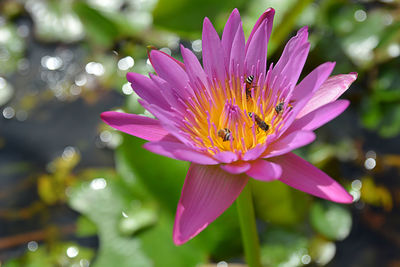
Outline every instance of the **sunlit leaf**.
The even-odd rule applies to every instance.
[[[263,265],[268,266],[286,267],[290,267],[303,266],[302,259],[307,253],[308,241],[306,237],[294,232],[279,228],[269,228],[264,235],[266,240],[262,243],[261,250],[261,258]]]
[[[310,216],[311,224],[315,230],[327,238],[333,240],[342,240],[346,238],[349,234],[351,229],[352,223],[352,218],[350,213],[346,207],[342,205],[330,202],[324,201],[318,201],[313,203],[311,210]]]
[[[268,183],[255,180],[251,180],[254,201],[255,203],[255,209],[257,216],[265,221],[280,225],[295,225],[302,221],[306,215],[310,202],[310,198],[308,195],[293,189],[279,181],[269,182]]]

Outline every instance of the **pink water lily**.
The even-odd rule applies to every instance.
[[[119,130],[149,141],[143,147],[152,152],[175,159],[191,162],[177,209],[173,234],[175,244],[180,245],[197,235],[231,205],[251,178],[267,182],[277,180],[297,189],[321,198],[341,203],[352,203],[352,197],[335,181],[316,167],[291,152],[314,141],[315,137],[313,131],[342,113],[350,103],[346,100],[337,100],[357,77],[356,73],[345,74],[329,77],[335,64],[330,61],[319,66],[298,83],[299,77],[304,65],[310,48],[307,27],[300,29],[295,37],[289,40],[278,63],[267,66],[267,47],[272,29],[274,9],[269,8],[259,17],[246,43],[239,11],[234,9],[227,22],[221,40],[208,18],[204,20],[202,38],[203,67],[191,51],[181,46],[183,63],[160,51],[154,50],[150,51],[150,60],[156,72],[148,77],[135,73],[128,73],[127,78],[133,89],[140,97],[140,104],[158,119],[131,114],[115,112],[105,112],[100,115],[106,123]]]

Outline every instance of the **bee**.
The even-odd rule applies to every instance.
[[[249,112],[248,114],[250,118],[253,118],[254,115],[254,119],[258,127],[264,131],[267,132],[269,128],[269,125],[265,122],[257,115],[253,112]]]
[[[252,98],[251,97],[251,89],[255,87],[253,86],[252,85],[252,84],[254,80],[254,75],[251,75],[247,77],[245,81],[246,83],[246,99]]]
[[[283,100],[282,102],[278,103],[275,107],[275,110],[277,114],[278,114],[282,113],[284,104]],[[290,109],[291,109],[294,107],[290,104],[289,104],[286,106]]]
[[[283,111],[283,107],[284,103],[283,101],[279,103],[275,106],[275,110],[277,114],[279,114]]]
[[[223,142],[233,140],[233,137],[230,130],[227,128],[222,129],[218,130],[217,135],[223,139],[221,140],[225,141]]]

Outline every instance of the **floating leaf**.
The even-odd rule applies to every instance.
[[[279,181],[269,182],[268,183],[255,180],[251,180],[255,209],[257,216],[265,221],[281,225],[296,225],[305,218],[310,202],[310,198],[308,195],[293,189]]]
[[[261,250],[261,260],[264,266],[290,267],[303,266],[302,258],[308,254],[307,252],[308,242],[307,238],[295,232],[290,231],[280,228],[269,228],[264,235],[266,240],[262,243]]]
[[[315,230],[327,238],[333,240],[342,240],[346,238],[349,234],[351,229],[352,223],[352,218],[350,212],[343,205],[337,204],[331,202],[323,201],[316,201],[312,206],[310,216],[311,224]]]

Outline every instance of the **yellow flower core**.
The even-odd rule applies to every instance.
[[[260,87],[254,78],[253,83],[246,82],[246,77],[238,78],[234,76],[231,80],[227,81],[224,87],[216,81],[210,89],[203,88],[200,90],[194,90],[195,97],[191,98],[186,102],[188,114],[184,119],[185,128],[184,131],[188,133],[196,145],[212,154],[215,154],[222,151],[228,151],[244,153],[259,144],[264,144],[268,136],[280,129],[286,112],[278,112],[276,107],[280,103],[281,95],[273,95],[273,90],[269,89],[268,84]],[[268,126],[268,131],[263,125],[264,122]],[[224,133],[230,135],[224,137]]]

